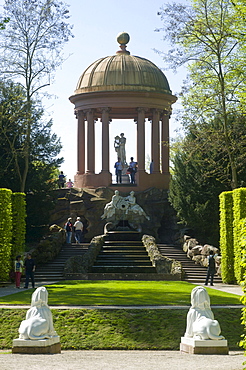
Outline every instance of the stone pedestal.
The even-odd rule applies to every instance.
[[[222,340],[201,340],[192,338],[182,337],[181,336],[180,351],[184,353],[195,354],[215,354],[220,355],[218,354],[226,355],[229,353],[228,344],[226,339]]]
[[[56,336],[48,339],[33,340],[27,339],[14,339],[13,342],[12,353],[27,354],[54,354],[61,353],[60,337]]]

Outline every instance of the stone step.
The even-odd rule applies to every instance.
[[[113,260],[106,260],[108,261],[102,260],[96,260],[96,263],[95,261],[94,266],[127,266],[125,267],[132,266],[140,266],[138,267],[147,266],[152,266],[152,263],[149,261],[140,260],[136,261],[132,260],[127,260],[123,261],[115,259],[111,259]]]
[[[141,246],[137,247],[139,246],[105,246],[105,244],[102,248],[103,251],[130,251],[128,252],[133,251],[143,251],[147,252],[146,251],[145,247]]]
[[[97,258],[98,259],[103,259],[107,258],[107,260],[111,259],[115,259],[116,258],[122,260],[127,259],[125,260],[131,259],[138,260],[140,259],[149,260],[149,256],[145,254],[134,254],[116,253],[108,254],[100,253]]]
[[[189,258],[188,258],[186,253],[183,251],[181,247],[163,244],[158,244],[158,247],[162,255],[166,257],[172,258],[180,262],[181,262],[185,275],[185,280],[189,282],[196,283],[201,284],[199,283],[204,283],[206,278],[207,272],[207,268],[198,264],[194,264],[196,263]],[[221,278],[215,275],[214,280],[215,282],[220,283],[222,282]]]
[[[151,273],[105,273],[101,273],[93,272],[95,273],[91,273],[87,274],[88,281],[89,280],[122,280],[129,281],[133,280],[138,281],[156,281],[165,280],[165,276],[163,274]]]
[[[96,273],[156,273],[156,269],[152,266],[138,267],[140,266],[117,266],[119,265],[113,266],[106,266],[102,265],[104,266],[93,266],[91,270],[91,272]]]
[[[133,231],[110,231],[106,233],[105,240],[109,240],[126,241],[130,240],[131,241],[141,240],[141,235],[139,232]]]

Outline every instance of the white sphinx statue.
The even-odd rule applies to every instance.
[[[188,338],[192,338],[200,340],[223,340],[224,338],[221,334],[220,336],[221,331],[220,326],[217,320],[214,320],[214,316],[211,310],[210,305],[210,298],[205,288],[201,286],[197,286],[192,290],[191,295],[191,306],[188,312],[187,317],[187,324],[186,331],[184,337]]]
[[[19,339],[34,340],[39,340],[47,338],[59,337],[53,327],[53,320],[51,311],[48,305],[48,293],[45,287],[38,287],[32,295],[31,304],[31,308],[27,311],[26,315],[26,319],[21,322],[19,329]]]

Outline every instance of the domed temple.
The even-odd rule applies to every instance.
[[[136,174],[136,184],[121,185],[122,191],[130,191],[132,186],[136,190],[141,191],[154,187],[161,189],[168,189],[170,177],[169,168],[169,119],[172,109],[172,105],[177,99],[171,92],[167,79],[161,70],[149,60],[136,56],[132,56],[125,48],[130,39],[128,33],[122,33],[116,38],[120,45],[120,49],[115,55],[102,58],[91,64],[83,73],[79,79],[75,92],[70,98],[75,107],[75,112],[78,122],[78,166],[74,184],[76,188],[116,187],[112,183],[112,175],[109,169],[109,122],[114,119],[131,119],[136,122],[137,138],[137,154],[138,170]],[[102,123],[102,165],[100,173],[95,174],[95,122],[98,118]],[[145,119],[151,120],[151,158],[153,159],[154,167],[151,175],[145,171]],[[87,121],[87,130],[84,129]]]

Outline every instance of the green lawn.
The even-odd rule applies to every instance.
[[[69,349],[79,350],[80,349],[107,349],[148,350],[178,350],[181,336],[183,336],[186,328],[187,309],[107,309],[52,309],[54,328],[60,336],[62,350]],[[230,350],[239,350],[238,343],[243,332],[243,327],[240,323],[241,309],[216,308],[212,311],[220,324],[222,333],[228,341]],[[21,321],[25,319],[27,309],[0,309],[0,349],[11,349],[13,339],[18,338],[18,331]]]
[[[48,305],[182,305],[190,306],[190,294],[195,285],[181,281],[111,281],[65,281],[55,284],[46,286],[49,294]],[[236,295],[223,292],[207,288],[211,301],[211,305],[231,305],[240,304],[240,297]],[[8,296],[0,297],[0,304],[30,304],[31,300],[31,296],[33,289],[23,290],[19,292]]]

